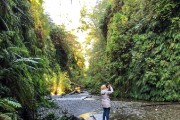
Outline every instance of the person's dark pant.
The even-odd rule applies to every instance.
[[[103,120],[110,120],[109,119],[110,108],[103,108]],[[106,118],[107,119],[105,119],[105,118]]]

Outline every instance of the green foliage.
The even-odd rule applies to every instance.
[[[0,119],[5,120],[12,120],[11,117],[7,116],[9,115],[4,114],[0,114]]]
[[[79,118],[74,116],[75,115],[65,114],[59,119],[62,120],[79,120]]]
[[[16,120],[19,118],[19,117],[16,112],[16,108],[17,109],[22,107],[21,104],[13,100],[7,99],[0,99],[0,110],[1,110],[0,114],[0,118],[4,120],[13,120],[11,119]],[[4,113],[1,113],[2,112]]]
[[[3,112],[4,111],[15,112],[16,110],[15,109],[23,107],[20,105],[22,104],[20,104],[17,102],[11,100],[5,99],[0,99],[0,106]]]
[[[54,113],[49,113],[41,120],[59,120],[59,118],[57,116],[56,117]]]
[[[52,23],[51,22],[51,27],[50,36],[54,45],[56,52],[55,56],[56,60],[61,67],[61,70],[65,72],[66,70],[71,81],[78,82],[80,78],[83,74],[84,63],[84,59],[82,53],[78,51],[81,51],[81,47],[80,43],[76,41],[76,36],[75,36],[71,33],[64,30],[63,26],[57,26]]]
[[[26,1],[18,0],[2,0],[0,3],[0,68],[0,95],[3,99],[6,98],[13,98],[19,103],[23,106],[20,110],[22,119],[30,120],[35,118],[37,107],[43,103],[47,106],[48,102],[44,100],[44,96],[49,95],[51,86],[53,83],[53,79],[54,73],[58,75],[62,72],[67,71],[70,73],[67,76],[72,78],[77,75],[80,75],[75,79],[77,80],[82,73],[83,63],[82,55],[77,50],[79,43],[75,42],[75,36],[67,32],[66,32],[64,28],[53,25],[55,29],[51,27],[49,21],[48,16],[43,14],[42,0],[39,1],[35,0]],[[7,117],[3,112],[1,116]],[[72,45],[69,45],[69,42],[72,42]],[[65,61],[64,56],[68,58]],[[56,35],[55,39],[52,35]],[[15,108],[13,112],[17,112]],[[67,82],[66,80],[65,84],[66,86]],[[65,53],[62,52],[64,49]],[[15,107],[13,105],[12,109]],[[5,104],[9,105],[10,103]]]
[[[106,48],[106,40],[103,34],[106,34],[107,30],[102,33],[100,28],[102,28],[105,30],[106,30],[107,26],[105,25],[104,27],[102,23],[100,22],[104,20],[104,16],[106,16],[106,7],[109,7],[111,2],[112,1],[104,1],[98,3],[93,10],[93,13],[92,13],[88,11],[84,8],[81,12],[82,16],[81,17],[82,26],[82,30],[87,30],[88,35],[86,43],[86,45],[87,51],[86,49],[87,56],[87,60],[89,60],[89,67],[86,72],[85,78],[82,81],[83,84],[84,82],[85,87],[89,89],[91,93],[99,93],[101,84],[106,81],[107,83],[108,74],[106,74],[107,70],[106,66],[105,68],[106,60],[106,52],[105,54]],[[91,19],[86,19],[89,18]]]
[[[98,26],[106,26],[107,34],[103,34],[105,29],[101,27],[102,33],[106,39],[107,43],[105,49],[101,47],[97,46],[97,42],[94,46],[93,50],[98,50],[92,53],[100,53],[102,50],[106,52],[104,58],[99,60],[104,64],[100,67],[105,68],[105,72],[102,72],[102,68],[98,74],[89,74],[96,79],[92,79],[91,83],[97,81],[97,78],[92,76],[105,76],[112,84],[115,89],[114,96],[118,97],[122,97],[139,99],[157,101],[179,101],[180,99],[179,68],[179,54],[180,50],[179,37],[180,20],[179,7],[180,3],[179,1],[163,0],[159,1],[153,0],[149,1],[137,0],[125,0],[121,1],[117,0],[113,0],[110,5],[111,8],[107,8],[104,18]],[[90,63],[90,72],[97,70],[93,65],[98,63]],[[101,43],[105,40],[97,38]],[[102,83],[103,79],[98,79]]]

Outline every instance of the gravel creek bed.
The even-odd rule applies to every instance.
[[[112,104],[110,116],[110,120],[180,120],[180,105],[179,103],[173,104],[162,104],[162,105],[158,103],[138,102],[117,101],[116,101],[112,101]],[[52,96],[52,100],[56,103],[58,107],[56,108],[41,108],[39,109],[39,113],[42,117],[43,116],[47,115],[49,113],[53,113],[57,116],[62,116],[63,112],[67,112],[72,115],[79,116],[86,113],[90,113],[93,112],[93,114],[99,114],[100,117],[102,113],[102,110],[100,101],[100,97],[98,96],[89,95],[88,92],[83,92],[85,93],[69,95],[61,96]],[[102,118],[96,118],[96,120],[102,120]]]

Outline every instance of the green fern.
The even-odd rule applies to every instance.
[[[0,114],[0,120],[11,120],[13,119],[9,116],[5,114],[1,113]]]
[[[0,99],[0,107],[4,109],[2,110],[13,112],[15,112],[17,108],[21,108],[22,107],[21,104],[12,100],[6,99]]]
[[[18,120],[16,119],[20,117],[17,115],[17,109],[21,108],[22,107],[21,104],[13,100],[9,99],[5,98],[7,99],[0,99],[0,107],[3,113],[0,113],[0,119],[7,120]]]
[[[20,103],[7,99],[2,100],[7,103],[9,105],[15,108],[16,109],[17,108],[21,108],[22,107]]]

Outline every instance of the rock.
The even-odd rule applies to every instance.
[[[93,119],[91,120],[96,120],[95,116],[93,115],[89,117]]]

